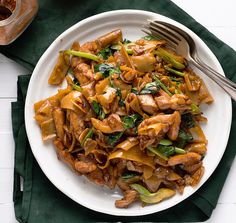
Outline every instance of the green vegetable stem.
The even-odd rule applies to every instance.
[[[161,58],[168,63],[172,64],[173,67],[177,69],[182,70],[185,68],[185,65],[179,61],[177,59],[175,55],[170,52],[159,47],[154,53],[158,55]]]
[[[184,77],[185,73],[171,68],[170,67],[165,65],[164,67],[166,71],[167,70],[169,72],[179,76]]]
[[[81,57],[96,61],[99,61],[99,57],[93,54],[80,51],[70,50],[66,50],[63,52],[69,55],[78,56],[76,57]]]

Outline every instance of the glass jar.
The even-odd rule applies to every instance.
[[[14,41],[27,27],[31,22],[36,14],[38,10],[38,4],[37,0],[0,0],[0,45],[7,45]]]

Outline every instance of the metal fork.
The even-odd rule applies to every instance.
[[[225,92],[229,94],[234,101],[236,101],[236,84],[225,77],[203,62],[198,55],[197,49],[194,41],[190,35],[183,30],[171,24],[165,22],[148,20],[148,23],[144,27],[142,31],[149,35],[166,40],[169,47],[173,49],[179,54],[185,57],[188,61],[190,63],[196,67],[209,77],[222,88]]]

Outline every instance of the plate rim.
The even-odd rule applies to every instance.
[[[176,24],[180,27],[187,29],[190,34],[196,36],[204,45],[205,50],[206,49],[207,53],[214,55],[213,59],[216,66],[218,71],[219,69],[224,76],[225,75],[220,63],[215,55],[200,37],[192,31],[187,27],[180,23],[166,16],[157,13],[144,10],[128,9],[123,9],[121,10],[114,10],[101,13],[91,16],[80,21],[70,27],[60,34],[50,45],[45,51],[40,58],[37,63],[31,76],[26,96],[24,114],[25,112],[25,123],[26,131],[29,142],[33,155],[40,167],[43,172],[52,184],[68,197],[77,203],[91,210],[105,214],[117,216],[141,216],[156,213],[170,208],[183,201],[197,192],[198,189],[202,187],[211,176],[217,167],[221,160],[226,149],[230,133],[231,126],[232,122],[232,103],[228,101],[229,105],[228,111],[228,115],[229,123],[226,134],[227,136],[224,140],[224,149],[221,150],[221,154],[219,155],[220,159],[218,160],[217,164],[209,174],[206,180],[190,194],[189,196],[185,197],[176,203],[176,201],[173,205],[169,205],[155,212],[153,210],[149,211],[142,209],[142,212],[136,213],[122,213],[115,212],[105,211],[98,208],[94,209],[85,204],[80,202],[75,198],[65,192],[61,186],[56,183],[47,175],[47,171],[43,168],[41,162],[37,157],[36,152],[33,148],[33,144],[32,139],[29,135],[30,135],[30,122],[27,117],[30,109],[28,105],[30,100],[28,92],[32,92],[31,87],[35,78],[36,78],[37,71],[41,65],[42,62],[47,55],[54,47],[62,39],[74,30],[85,24],[90,21],[95,19],[99,19],[105,16],[113,16],[116,14],[128,13],[129,14],[143,14],[154,17],[159,17]],[[229,95],[227,99],[230,99]]]

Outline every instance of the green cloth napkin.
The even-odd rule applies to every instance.
[[[24,123],[24,102],[26,95],[30,75],[26,75],[18,77],[18,98],[17,102],[12,103],[12,116],[13,132],[15,143],[15,162],[14,185],[14,200],[16,217],[19,222],[38,223],[36,222],[52,223],[99,222],[183,222],[204,221],[208,219],[216,206],[218,199],[236,152],[235,148],[236,142],[236,137],[233,137],[236,131],[236,117],[233,115],[231,133],[227,147],[223,157],[218,167],[208,181],[193,195],[179,204],[167,210],[157,213],[149,215],[137,217],[119,217],[98,213],[88,209],[76,203],[66,196],[52,185],[41,170],[33,157],[30,146],[27,139]],[[87,17],[101,12],[118,9],[139,9],[153,11],[169,17],[184,24],[196,33],[211,49],[217,57],[229,79],[236,81],[236,52],[226,45],[169,0],[142,0],[123,1],[109,0],[105,1],[87,0],[63,0],[59,1],[55,0],[39,0],[40,7],[38,15],[33,22],[28,28],[15,42],[8,46],[0,47],[0,52],[13,59],[32,70],[36,64],[39,58],[55,38],[62,32],[77,22]],[[23,191],[21,191],[20,182],[24,178]],[[236,112],[236,104],[233,102],[233,114]]]

